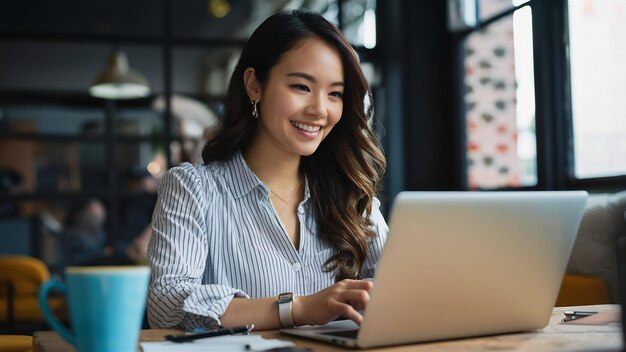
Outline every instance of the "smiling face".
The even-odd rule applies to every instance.
[[[268,79],[262,87],[258,84],[259,90],[250,89],[250,81],[246,82],[251,100],[259,101],[260,114],[258,121],[259,125],[252,147],[261,147],[266,152],[286,153],[304,156],[313,154],[324,139],[341,118],[343,108],[344,72],[341,57],[336,50],[317,37],[310,37],[302,41],[291,50],[282,55],[278,63],[270,70]]]

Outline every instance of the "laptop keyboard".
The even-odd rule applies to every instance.
[[[359,331],[358,329],[353,329],[355,330],[350,330],[338,331],[322,333],[324,335],[334,336],[346,338],[351,338],[356,339]]]

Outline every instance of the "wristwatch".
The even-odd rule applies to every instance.
[[[281,325],[285,328],[290,328],[294,327],[292,315],[292,309],[294,298],[293,292],[288,292],[286,293],[281,293],[278,297],[278,301],[277,301],[279,313],[279,318]]]

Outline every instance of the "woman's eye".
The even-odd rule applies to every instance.
[[[296,89],[308,92],[310,91],[308,87],[305,85],[299,84],[295,84],[291,86],[291,87]]]
[[[341,92],[336,91],[329,94],[334,97],[342,99],[341,98],[343,97],[343,93]]]

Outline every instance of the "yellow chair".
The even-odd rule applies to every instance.
[[[609,303],[609,293],[607,284],[602,279],[592,276],[577,275],[571,274],[566,274],[562,282],[561,288],[555,306],[566,306],[587,305],[602,304]]]
[[[9,332],[14,332],[17,324],[23,323],[43,325],[45,321],[40,311],[38,301],[37,293],[42,283],[50,279],[50,274],[45,264],[37,258],[25,256],[4,256],[0,258],[0,321],[7,324]],[[63,318],[66,316],[64,298],[53,296],[49,298],[50,307],[57,316]]]
[[[13,335],[0,335],[0,352],[33,352],[32,346],[33,342],[33,338],[31,336]]]

